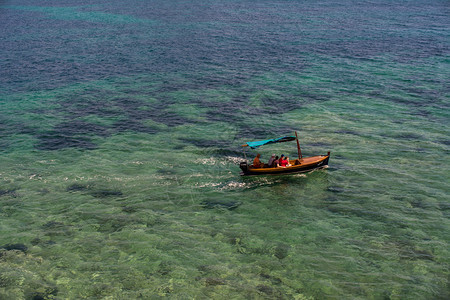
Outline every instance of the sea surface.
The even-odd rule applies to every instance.
[[[0,299],[449,299],[450,228],[450,2],[446,0],[337,0],[256,0],[91,0],[2,0],[0,10]],[[304,157],[332,152],[328,169],[288,176],[241,177],[238,163],[243,160],[242,143],[292,134],[297,130]],[[296,142],[272,145],[258,149],[264,162],[273,153],[297,157]],[[258,152],[246,149],[250,161]]]

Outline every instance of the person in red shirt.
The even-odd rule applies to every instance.
[[[283,154],[282,153],[279,164],[282,167],[286,167],[289,163],[289,162]]]
[[[286,165],[287,167],[292,166],[290,162],[290,161],[289,157],[286,157],[287,164]]]

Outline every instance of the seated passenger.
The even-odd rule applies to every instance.
[[[276,156],[274,161],[273,162],[272,166],[270,166],[274,168],[279,167],[279,158],[280,157]]]
[[[290,162],[290,161],[289,157],[286,157],[287,165],[286,164],[287,167],[292,166]]]
[[[286,167],[288,164],[288,159],[287,161],[284,155],[281,155],[280,159],[279,164],[281,167]]]
[[[258,153],[253,162],[253,168],[261,168],[262,166],[262,162],[261,164],[260,157],[262,155]]]
[[[273,167],[273,163],[275,160],[275,154],[272,154],[272,155],[268,162],[268,167],[270,167],[268,168]]]

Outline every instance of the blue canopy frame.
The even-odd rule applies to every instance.
[[[298,138],[298,134],[295,130],[295,136],[286,136],[278,138],[271,139],[259,141],[249,142],[241,146],[246,147],[248,146],[252,149],[255,149],[261,146],[269,144],[279,143],[292,141],[296,140],[297,143],[298,157],[300,160],[302,157],[302,155]],[[246,162],[247,160],[246,154],[245,151],[245,147],[244,149],[244,155]]]
[[[247,143],[243,145],[243,147],[248,146],[253,149],[255,149],[259,147],[264,145],[277,143],[293,141],[297,139],[296,138],[295,136],[285,136],[283,137],[259,141],[247,142]]]

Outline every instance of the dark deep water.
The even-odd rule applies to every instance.
[[[449,162],[449,30],[449,1],[195,1],[48,1],[0,1],[0,242],[0,298],[11,299],[134,299],[138,298],[215,299],[448,299],[450,178]],[[302,175],[252,178],[240,178],[238,163],[242,158],[241,143],[291,134],[298,130],[304,155],[332,153],[329,168]],[[264,161],[274,152],[296,156],[296,144],[279,144],[260,149]]]

